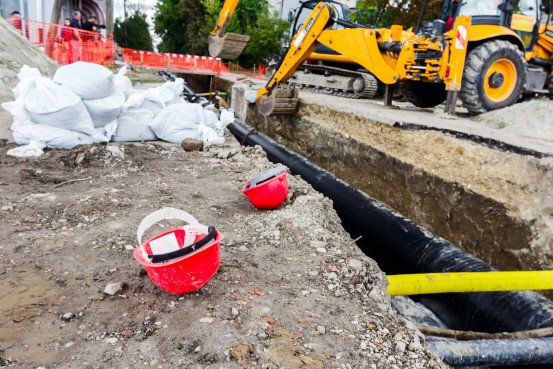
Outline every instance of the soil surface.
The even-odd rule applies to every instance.
[[[259,149],[241,149],[232,137],[227,137],[227,145],[204,152],[185,152],[178,146],[158,143],[82,146],[70,151],[48,151],[40,158],[16,159],[5,154],[14,144],[0,146],[0,199],[2,223],[0,237],[0,359],[15,368],[239,368],[441,368],[446,367],[423,348],[424,338],[413,325],[394,315],[385,288],[384,276],[373,261],[363,255],[343,228],[329,201],[300,179],[289,175],[290,193],[284,205],[273,211],[257,211],[239,191],[244,181],[273,166]],[[201,291],[182,296],[171,295],[156,287],[133,257],[136,228],[143,217],[163,207],[176,207],[192,213],[201,223],[213,225],[223,234],[221,269]],[[107,285],[120,282],[122,289],[111,296],[103,292]],[[153,229],[151,236],[178,223],[167,222]]]

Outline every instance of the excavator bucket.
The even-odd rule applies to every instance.
[[[278,87],[272,90],[270,94],[264,94],[259,97],[256,102],[258,110],[263,116],[278,115],[293,115],[297,112],[298,106],[298,101],[299,89],[293,85],[285,84],[283,85],[278,85]]]
[[[247,43],[249,39],[249,35],[244,35],[232,33],[226,33],[223,37],[217,36],[210,36],[208,40],[209,42],[209,53],[211,57],[215,57],[232,60],[237,58],[241,54]]]

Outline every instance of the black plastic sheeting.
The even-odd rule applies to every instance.
[[[425,346],[443,360],[447,364],[453,367],[468,366],[495,366],[499,365],[506,366],[516,366],[540,364],[553,364],[553,337],[535,339],[489,340],[459,341],[427,339]]]
[[[386,273],[412,273],[490,271],[495,270],[479,259],[469,254],[442,238],[435,235],[402,216],[390,208],[337,178],[333,175],[245,124],[236,122],[229,125],[229,129],[239,141],[249,145],[260,145],[266,152],[269,160],[286,165],[294,174],[298,174],[318,191],[333,200],[335,209],[341,218],[344,225],[354,236],[362,235],[362,242],[358,243],[365,253],[374,258]],[[538,293],[530,291],[521,292],[503,292],[448,294],[425,296],[418,298],[449,327],[457,329],[492,332],[506,332],[535,329],[545,327],[553,327],[553,303]]]

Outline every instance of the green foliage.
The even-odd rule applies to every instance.
[[[152,37],[149,31],[149,27],[146,18],[147,16],[139,10],[137,10],[126,20],[116,19],[114,26],[114,39],[120,46],[127,47],[132,49],[152,51],[153,49]]]
[[[255,24],[247,27],[245,33],[249,35],[250,39],[245,49],[242,54],[238,59],[241,66],[248,68],[253,67],[254,64],[258,64],[272,57],[278,58],[282,52],[282,47],[283,41],[286,36],[290,26],[287,21],[271,16],[267,13],[261,13]]]
[[[207,43],[208,35],[215,26],[222,4],[222,0],[159,0],[156,5],[155,26],[155,32],[161,37],[162,42],[158,47],[160,51],[207,55]],[[289,27],[288,22],[278,19],[269,13],[268,0],[240,0],[226,32],[250,35],[250,39],[244,51],[238,60],[241,66],[248,68],[260,63],[265,59],[282,52],[282,41],[285,37]]]
[[[353,19],[361,24],[374,25],[381,27],[388,27],[394,24],[402,25],[406,29],[415,26],[422,9],[423,0],[399,0],[392,2],[385,0],[358,0],[357,8],[362,10],[358,11],[356,15],[359,19]],[[438,18],[442,5],[444,0],[429,0],[424,20],[430,20]]]
[[[205,55],[207,52],[207,36],[210,31],[209,14],[208,9],[203,0],[158,0],[154,19],[155,27],[155,32],[160,36],[162,41],[158,47],[159,51]]]

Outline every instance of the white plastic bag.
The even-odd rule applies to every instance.
[[[150,125],[155,134],[160,138],[166,141],[179,144],[186,138],[204,141],[205,145],[214,144],[220,144],[224,143],[224,129],[214,112],[204,109],[200,104],[182,103],[178,103],[167,107],[157,115]]]
[[[114,92],[114,93],[106,97],[100,99],[86,100],[82,100],[91,117],[94,127],[102,127],[116,119],[121,112],[123,104],[125,103],[125,95],[121,92]]]
[[[102,127],[95,128],[96,133],[105,137],[109,142],[115,134],[117,129],[117,120],[113,120],[113,121],[109,123]]]
[[[122,107],[123,111],[126,111],[127,109],[136,108],[140,107],[144,100],[146,95],[146,91],[133,91],[129,97],[126,100]]]
[[[204,146],[224,144],[224,140],[225,141],[223,136],[218,134],[218,132],[211,128],[203,125],[200,125],[201,135],[203,143],[204,141]]]
[[[119,69],[118,73],[114,75],[114,89],[116,92],[120,92],[124,94],[126,99],[128,99],[132,92],[132,83],[130,79],[125,75],[128,70],[127,66],[124,66]]]
[[[29,145],[33,147],[61,149],[71,149],[78,145],[85,144],[89,144],[109,141],[106,137],[95,132],[91,135],[51,126],[48,125],[36,124],[30,121],[14,122],[11,128],[15,143],[22,145]]]
[[[222,108],[221,111],[219,119],[221,128],[224,128],[229,124],[235,121],[234,111],[231,109],[226,109]]]
[[[179,103],[167,107],[160,112],[150,124],[150,126],[154,132],[159,138],[172,143],[179,144],[186,138],[198,140],[202,140],[202,132],[199,126],[205,121],[203,108],[199,104]]]
[[[7,155],[18,157],[36,157],[40,156],[44,153],[43,148],[44,150],[45,145],[35,141],[33,141],[26,145],[16,147],[7,151]]]
[[[70,90],[53,82],[52,80],[42,77],[35,77],[30,86],[16,100],[15,104],[23,103],[25,109],[33,122],[38,124],[42,124],[65,129],[80,132],[91,135],[95,133],[91,118],[80,98]],[[30,81],[21,81],[27,83]]]
[[[76,62],[58,68],[54,76],[53,80],[58,83],[69,88],[83,99],[99,99],[111,95],[114,91],[114,75],[110,70],[98,64],[83,62]]]
[[[144,98],[144,100],[140,106],[141,108],[150,110],[154,115],[156,115],[167,106],[180,102],[180,95],[175,94],[174,90],[164,85],[146,91]]]
[[[131,108],[121,114],[117,119],[117,129],[115,135],[112,137],[113,141],[123,142],[132,141],[144,141],[157,140],[156,136],[149,126],[150,122],[154,119],[153,113],[145,109],[137,108]]]

